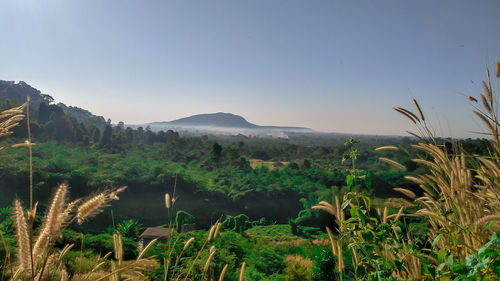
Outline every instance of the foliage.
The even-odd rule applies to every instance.
[[[133,239],[139,236],[140,234],[144,229],[144,228],[140,222],[136,219],[128,219],[130,220],[125,220],[117,224],[116,229],[116,231],[122,235],[124,237],[132,238]]]

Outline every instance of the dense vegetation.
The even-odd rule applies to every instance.
[[[487,127],[489,139],[455,141],[435,138],[417,102],[415,113],[403,108],[395,109],[411,120],[423,134],[414,138],[362,138],[361,142],[353,138],[328,137],[315,144],[300,144],[300,135],[291,140],[249,139],[243,137],[183,136],[178,133],[127,128],[121,123],[113,125],[81,110],[53,104],[50,97],[36,92],[24,84],[30,94],[16,95],[17,88],[0,88],[7,100],[2,101],[0,136],[12,135],[0,143],[2,161],[0,165],[1,280],[15,277],[24,280],[149,280],[214,280],[220,276],[226,280],[422,280],[495,280],[500,277],[499,178],[500,141],[496,99],[489,79],[480,98],[483,108],[476,107],[476,113]],[[169,228],[169,238],[138,247],[137,237],[146,227],[160,225]],[[26,95],[33,99],[29,131],[24,118],[24,105],[8,111],[20,104]],[[194,222],[201,231],[181,232],[182,225]],[[110,202],[111,210],[86,223]],[[24,211],[22,201],[29,202],[28,212]],[[40,206],[31,201],[31,190]],[[500,77],[500,66],[497,62],[496,75]],[[130,186],[125,190],[116,186]]]

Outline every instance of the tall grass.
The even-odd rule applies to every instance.
[[[38,229],[34,229],[34,224],[38,203],[33,203],[33,185],[32,148],[34,144],[31,139],[29,116],[29,98],[26,103],[14,108],[0,112],[0,138],[12,134],[11,128],[16,127],[25,116],[23,112],[26,108],[26,117],[28,132],[28,139],[23,143],[12,145],[13,148],[20,147],[28,147],[29,151],[30,183],[29,189],[30,199],[30,205],[27,212],[19,199],[15,199],[12,214],[16,231],[17,249],[17,258],[13,260],[7,245],[3,242],[7,256],[6,262],[10,272],[2,271],[2,279],[7,276],[12,280],[29,280],[33,281],[52,280],[68,280],[72,278],[76,280],[83,278],[77,274],[70,275],[64,267],[63,258],[74,245],[66,245],[62,250],[54,247],[55,242],[65,228],[75,221],[80,224],[98,214],[110,201],[119,199],[118,194],[124,191],[126,187],[108,189],[87,198],[82,198],[72,201],[68,201],[69,187],[66,183],[59,184],[46,211],[41,225]],[[95,278],[84,280],[101,280],[120,272],[143,265],[150,260],[143,258],[144,253],[154,244],[153,240],[139,255],[136,261],[115,269],[108,273],[96,271],[99,267],[94,268],[91,273]],[[120,251],[121,239],[117,238],[115,250]],[[117,253],[118,265],[121,266],[121,259]],[[1,151],[6,147],[0,147]]]
[[[482,81],[483,91],[478,98],[471,96],[467,97],[472,104],[474,113],[482,122],[484,129],[480,134],[490,139],[490,155],[469,154],[455,142],[451,149],[440,143],[437,138],[417,100],[413,99],[416,112],[397,106],[395,110],[405,116],[415,125],[416,132],[407,131],[421,141],[411,147],[415,150],[413,162],[426,167],[426,173],[414,176],[406,176],[406,179],[418,185],[422,191],[422,195],[417,197],[413,191],[401,188],[394,188],[416,202],[419,208],[415,213],[405,214],[402,207],[396,214],[388,214],[387,208],[378,212],[378,216],[371,216],[370,199],[354,191],[346,195],[342,199],[336,198],[334,203],[322,202],[312,208],[327,211],[334,217],[338,226],[336,238],[327,228],[333,254],[337,257],[337,270],[341,279],[345,270],[345,255],[342,251],[347,247],[351,253],[355,279],[380,279],[386,269],[386,278],[407,279],[419,280],[434,277],[451,278],[456,267],[453,262],[471,264],[475,253],[483,251],[492,242],[488,242],[494,233],[500,229],[500,144],[498,110],[498,93],[492,88],[492,77],[487,69],[487,81]],[[401,230],[409,227],[400,220],[404,217],[419,217],[429,224],[429,228],[425,243],[417,247],[410,227],[405,234]],[[403,165],[389,158],[381,157],[380,160],[401,170],[406,169]],[[478,274],[489,280],[500,277],[483,268]],[[375,150],[404,150],[396,146],[383,146]],[[495,74],[497,81],[500,76],[500,64],[497,60]],[[495,260],[485,260],[485,267],[489,263],[498,264],[500,257]],[[448,272],[443,271],[448,266]]]

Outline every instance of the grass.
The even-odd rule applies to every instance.
[[[255,169],[261,167],[265,167],[271,170],[276,169],[278,169],[285,166],[289,164],[289,162],[283,161],[266,161],[258,159],[249,159],[250,165],[253,169]]]

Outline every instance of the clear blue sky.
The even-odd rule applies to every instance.
[[[410,106],[413,95],[419,100],[436,127],[443,135],[464,136],[469,130],[476,130],[480,122],[474,121],[464,95],[480,93],[486,64],[500,58],[500,1],[400,1],[275,1],[271,0],[183,1],[103,1],[99,0],[67,1],[6,0],[0,2],[0,79],[26,82],[66,104],[79,106],[117,122],[136,123],[170,120],[198,113],[230,112],[244,116],[251,122],[263,125],[283,125],[304,126],[325,131],[386,134],[402,134],[412,126],[391,109],[395,106]]]

